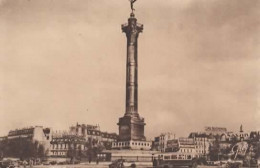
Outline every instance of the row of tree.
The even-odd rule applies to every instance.
[[[232,148],[239,142],[230,142],[225,145],[222,146],[220,141],[218,139],[210,146],[209,151],[209,156],[210,160],[217,161],[215,160],[230,159],[234,159],[235,155],[234,152],[232,155]],[[260,142],[258,141],[247,141],[248,147],[244,155],[239,155],[238,154],[237,159],[242,159],[242,160],[246,158],[255,159],[260,158]],[[236,148],[235,149],[236,151]]]
[[[102,143],[96,140],[97,139],[90,139],[92,138],[88,139],[84,144],[84,148],[85,146],[86,150],[81,150],[83,149],[79,146],[77,147],[78,142],[74,140],[71,140],[70,144],[68,145],[69,147],[67,154],[67,158],[68,156],[71,160],[71,162],[74,162],[75,160],[88,159],[89,161],[98,159],[97,158],[97,154],[102,152],[104,149],[108,149],[106,147],[110,148],[109,147],[111,143]]]
[[[11,157],[20,158],[21,160],[33,158],[39,158],[41,159],[46,157],[49,151],[45,149],[44,145],[43,145],[37,141],[32,141],[31,139],[21,138],[20,138],[12,140],[13,139],[7,139],[0,141],[0,159],[4,157]],[[67,155],[71,160],[73,162],[76,160],[81,160],[82,158],[86,158],[89,160],[96,160],[97,154],[102,152],[105,149],[110,149],[111,147],[111,143],[107,142],[102,143],[98,141],[95,139],[88,139],[87,141],[83,140],[78,137],[70,137],[69,142],[68,148]],[[80,148],[83,147],[80,145],[84,145],[84,149]]]
[[[19,158],[22,160],[32,158],[43,158],[46,156],[47,152],[44,147],[45,146],[41,144],[37,141],[31,141],[30,139],[22,138],[18,138],[20,139],[11,140],[5,139],[7,140],[0,141],[0,158],[7,157],[14,157]]]

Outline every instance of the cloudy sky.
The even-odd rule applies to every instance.
[[[38,125],[49,126],[56,130],[65,130],[76,122],[90,124],[99,124],[104,131],[119,132],[116,124],[125,111],[125,75],[126,53],[126,37],[121,31],[121,24],[126,22],[130,12],[130,4],[127,0],[0,0],[0,126],[0,136],[7,134],[10,129]],[[138,0],[135,4],[137,18],[140,23],[144,24],[144,31],[139,37],[139,112],[146,122],[145,132],[148,139],[163,132],[172,132],[180,136],[186,136],[190,131],[203,130],[203,126],[215,126],[226,127],[230,130],[237,131],[242,123],[246,130],[260,130],[260,37],[260,0]]]

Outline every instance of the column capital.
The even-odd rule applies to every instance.
[[[137,19],[133,16],[135,15],[130,15],[132,16],[128,19],[128,23],[123,24],[121,25],[122,31],[126,33],[126,34],[130,34],[137,33],[137,34],[143,31],[143,25],[139,23],[137,23]]]

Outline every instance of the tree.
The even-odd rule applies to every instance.
[[[37,141],[33,141],[29,139],[23,138],[19,138],[17,139],[13,139],[9,140],[1,141],[0,146],[0,153],[2,153],[3,157],[16,157],[21,159],[22,160],[30,158],[42,158],[46,156],[44,146]]]
[[[2,160],[5,156],[7,152],[7,143],[8,143],[7,139],[3,139],[5,140],[0,141],[0,160]]]
[[[112,146],[112,142],[108,141],[104,141],[106,142],[103,142],[103,145],[106,150],[111,150]]]
[[[70,136],[66,137],[68,141],[68,150],[67,155],[71,160],[72,163],[74,163],[76,159],[81,160],[81,158],[83,155],[82,149],[81,148],[81,144],[82,146],[85,142],[85,139],[83,137],[73,136]]]
[[[219,158],[220,152],[220,146],[219,139],[215,139],[217,140],[213,142],[214,143],[210,145],[209,150],[209,154],[210,160],[211,160],[215,161],[221,159]]]
[[[254,152],[254,156],[257,160],[257,158],[260,158],[260,142],[251,142],[251,144],[253,148],[252,149],[253,154]]]
[[[41,159],[45,157],[46,155],[44,146],[41,144],[40,144],[38,148],[37,153],[38,158],[42,158]]]
[[[88,159],[91,160],[93,159],[94,161],[97,157],[97,154],[102,152],[105,148],[106,149],[104,145],[96,140],[96,139],[89,138],[88,140],[89,141],[85,143],[86,148],[87,146],[87,151],[85,152],[86,154],[84,155],[88,156]]]

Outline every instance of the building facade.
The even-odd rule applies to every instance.
[[[104,145],[104,148],[109,149],[112,147],[112,143],[116,141],[118,137],[119,136],[115,133],[102,132],[100,129],[99,125],[95,125],[79,124],[78,123],[74,126],[70,126],[69,131],[56,131],[52,136],[50,152],[52,157],[58,157],[63,158],[72,156],[72,154],[76,157],[86,157],[86,152],[89,147],[96,147],[100,145]]]
[[[179,141],[178,140],[179,144],[179,152],[182,153],[188,153],[197,154],[195,140],[192,138],[181,137],[178,139]]]
[[[153,148],[158,151],[162,152],[166,152],[166,149],[170,147],[168,146],[172,143],[168,142],[175,139],[175,134],[168,132],[169,133],[164,133],[160,134],[157,138],[156,136],[154,140],[154,144]]]
[[[52,129],[50,128],[44,128],[41,126],[34,126],[36,127],[31,127],[19,129],[9,131],[7,138],[10,139],[26,138],[31,140],[34,141],[43,142],[50,141],[50,139],[52,135]]]
[[[76,126],[71,126],[69,132],[71,135],[75,135],[84,137],[87,140],[95,140],[97,142],[115,142],[117,140],[118,136],[116,133],[112,133],[104,132],[100,130],[100,126],[99,125],[95,125],[79,124],[77,122]]]
[[[52,137],[50,151],[50,156],[53,157],[60,157],[64,158],[75,157],[81,157],[87,149],[86,146],[86,139],[82,136],[68,134],[62,133],[64,134],[61,134],[57,133],[59,134],[54,134]]]
[[[45,128],[42,126],[33,126],[35,127],[22,128],[20,129],[10,130],[6,138],[7,138],[8,141],[16,141],[22,139],[26,139],[32,142],[36,142],[36,140],[39,144],[43,145],[46,153],[48,155],[50,154],[49,151],[52,134],[52,129],[50,128]]]
[[[223,127],[218,127],[210,126],[206,126],[203,133],[207,134],[208,135],[215,135],[213,136],[218,135],[220,135],[224,133],[227,133],[228,132],[227,128]]]

